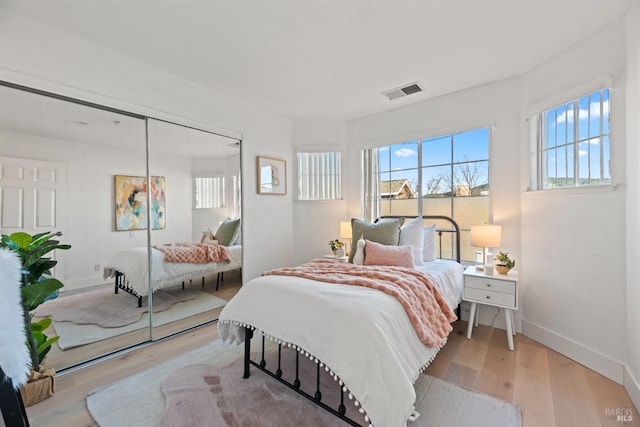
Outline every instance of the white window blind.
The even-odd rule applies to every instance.
[[[220,208],[225,208],[225,180],[223,176],[217,177],[194,177],[194,209]]]
[[[338,200],[342,199],[341,177],[341,152],[302,152],[297,154],[298,166],[298,200]]]

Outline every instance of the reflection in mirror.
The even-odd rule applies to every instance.
[[[150,339],[148,321],[126,329],[112,323],[114,305],[123,295],[114,295],[113,279],[103,277],[103,268],[114,251],[134,246],[147,246],[146,231],[116,232],[114,204],[114,174],[146,176],[145,122],[143,118],[96,108],[0,85],[0,190],[3,197],[0,206],[0,233],[5,234],[21,231],[31,234],[49,231],[61,231],[60,241],[71,245],[70,250],[56,251],[54,257],[59,261],[52,274],[64,284],[58,296],[42,304],[33,311],[35,318],[52,317],[54,324],[45,332],[49,337],[60,336],[59,341],[52,346],[45,364],[58,370]]]
[[[242,254],[239,197],[233,197],[240,192],[238,176],[240,172],[240,153],[238,141],[212,133],[158,120],[148,119],[149,167],[151,175],[164,176],[166,187],[165,202],[166,226],[151,231],[151,262],[153,298],[152,322],[154,339],[216,319],[223,306],[237,291],[241,283]],[[171,304],[171,309],[163,310]]]
[[[59,294],[34,310],[35,318],[52,317],[54,324],[45,332],[50,336],[61,336],[47,355],[46,365],[59,371],[119,350],[213,320],[221,309],[218,305],[228,301],[240,287],[241,248],[240,227],[227,232],[233,219],[240,217],[240,152],[237,140],[151,119],[145,126],[145,117],[0,85],[0,233],[62,231],[61,242],[71,244],[71,249],[55,253],[58,264],[52,273],[65,284]],[[175,243],[199,243],[205,231],[210,231],[209,244],[217,240],[220,226],[230,260],[212,270],[194,271],[193,266],[160,285],[154,283],[155,274],[149,275],[149,260],[155,266],[163,266],[164,254],[151,247]],[[194,209],[194,177],[224,177],[224,203],[208,208]],[[174,299],[156,299],[158,290],[170,290],[177,295]],[[153,331],[149,327],[152,317],[146,312],[153,305]],[[149,171],[147,167],[147,137],[149,141]],[[150,292],[154,295],[150,305],[146,297]],[[202,292],[214,298],[198,298]],[[184,267],[183,263],[174,263],[174,267]]]

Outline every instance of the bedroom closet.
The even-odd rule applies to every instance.
[[[58,264],[52,274],[65,285],[59,295],[37,308],[33,316],[52,317],[53,323],[47,334],[60,336],[47,357],[47,365],[59,372],[142,343],[153,341],[215,320],[223,305],[240,287],[242,258],[239,229],[225,253],[233,251],[233,264],[209,265],[206,269],[189,267],[170,277],[162,276],[164,271],[174,269],[175,265],[163,264],[163,252],[153,249],[170,245],[198,243],[205,230],[215,231],[226,218],[240,218],[241,202],[240,136],[230,133],[223,135],[189,123],[178,124],[172,121],[110,107],[0,81],[0,234],[23,232],[34,234],[46,231],[61,231],[60,241],[71,245],[71,249],[55,253]],[[119,255],[138,269],[124,273],[116,262]],[[206,192],[215,202],[203,205],[195,203]],[[196,186],[196,178],[211,184],[207,187]]]

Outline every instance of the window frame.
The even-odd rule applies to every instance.
[[[300,149],[296,151],[296,201],[304,203],[331,202],[344,200],[344,177],[343,168],[344,170],[343,152],[339,150],[325,149]],[[309,194],[309,189],[302,188],[303,181],[305,180],[301,166],[301,155],[314,155],[319,156],[328,155],[332,155],[334,158],[327,161],[337,163],[337,170],[334,170],[335,173],[327,173],[309,174],[308,177],[315,176],[323,181],[314,184],[323,188],[319,191],[329,191],[330,193],[326,197],[320,198],[310,198],[302,197],[303,193]],[[332,185],[335,186],[333,190],[326,188]],[[316,159],[316,161],[321,161],[321,159]]]
[[[193,210],[208,209],[223,209],[227,207],[227,190],[226,188],[227,182],[225,174],[201,174],[192,176],[193,188]],[[221,195],[215,192],[216,186],[212,187],[211,192],[212,206],[198,206],[198,185],[196,181],[200,179],[221,180],[221,184],[216,187],[221,189]],[[219,200],[223,201],[220,206],[216,206],[216,201],[220,201]]]
[[[613,185],[612,160],[612,146],[611,96],[612,90],[611,85],[604,85],[597,88],[589,90],[576,97],[551,107],[547,107],[530,118],[532,149],[534,153],[531,164],[532,172],[531,187],[538,191],[565,191],[573,189],[600,188]],[[549,141],[549,115],[561,109],[569,110],[570,105],[571,118],[565,113],[565,123],[573,122],[570,135],[569,126],[565,125],[564,141],[558,142],[558,119],[556,115],[554,129],[555,135],[553,147]],[[591,165],[591,148],[587,152],[588,159],[586,163],[587,177],[580,177],[581,169],[580,146],[585,143],[589,149],[594,144],[593,140],[597,140],[598,150],[598,169],[601,175],[595,179],[591,171],[596,168]],[[591,135],[592,96],[599,94],[598,109],[598,135]],[[581,102],[586,99],[587,104],[586,115],[587,134],[586,138],[581,138]],[[557,165],[560,149],[564,149],[564,176],[560,176]],[[549,152],[554,152],[555,176],[549,177]],[[564,179],[564,185],[558,185],[560,179]],[[555,187],[550,183],[555,179]],[[571,178],[573,184],[567,185]],[[572,158],[570,166],[568,158]],[[604,118],[606,109],[606,123]]]

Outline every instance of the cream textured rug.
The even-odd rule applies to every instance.
[[[39,317],[49,317],[58,322],[66,321],[81,325],[93,324],[105,328],[113,328],[125,326],[137,322],[148,309],[148,298],[143,296],[141,308],[137,304],[137,298],[123,291],[115,295],[113,287],[103,288],[80,294],[66,297],[62,296],[46,302],[35,310],[35,315]],[[159,290],[153,294],[153,314],[169,309],[176,303],[195,299],[198,295],[197,291],[189,290],[176,289],[172,290]]]
[[[311,425],[315,427],[343,425],[340,420],[253,367],[249,379],[242,379],[242,346],[225,346],[218,341],[163,363],[113,384],[94,390],[87,395],[87,407],[100,427],[131,426],[227,426],[232,427],[253,426]],[[498,399],[459,387],[424,374],[416,384],[417,397],[416,408],[421,415],[415,422],[408,423],[409,427],[443,426],[521,426],[521,415],[518,407]],[[340,395],[329,391],[337,389],[329,376],[323,388],[323,402],[330,402]],[[302,388],[309,382],[304,379],[308,373],[315,370],[315,365],[305,359],[310,366],[301,369]],[[353,402],[346,399],[347,412],[357,416]],[[273,361],[268,361],[268,365],[273,367]]]
[[[38,309],[37,315],[50,315],[53,319],[53,328],[60,337],[57,345],[63,350],[92,343],[133,331],[149,327],[149,315],[146,304],[146,298],[143,299],[143,307],[137,308],[137,298],[122,292],[116,295],[111,288],[109,295],[99,292],[105,297],[102,303],[106,307],[100,307],[100,302],[91,309],[74,307],[63,300],[70,300],[82,295],[62,298],[58,299],[65,304],[62,310],[48,309],[46,311]],[[158,291],[154,294],[153,326],[159,326],[224,306],[227,301],[202,291],[177,289],[168,292]],[[118,318],[121,314],[126,320],[125,325],[117,327],[109,326],[104,327],[98,324],[114,325],[122,322]],[[47,304],[58,302],[57,298],[41,306],[46,308]],[[82,323],[99,323],[97,324],[84,324]]]

